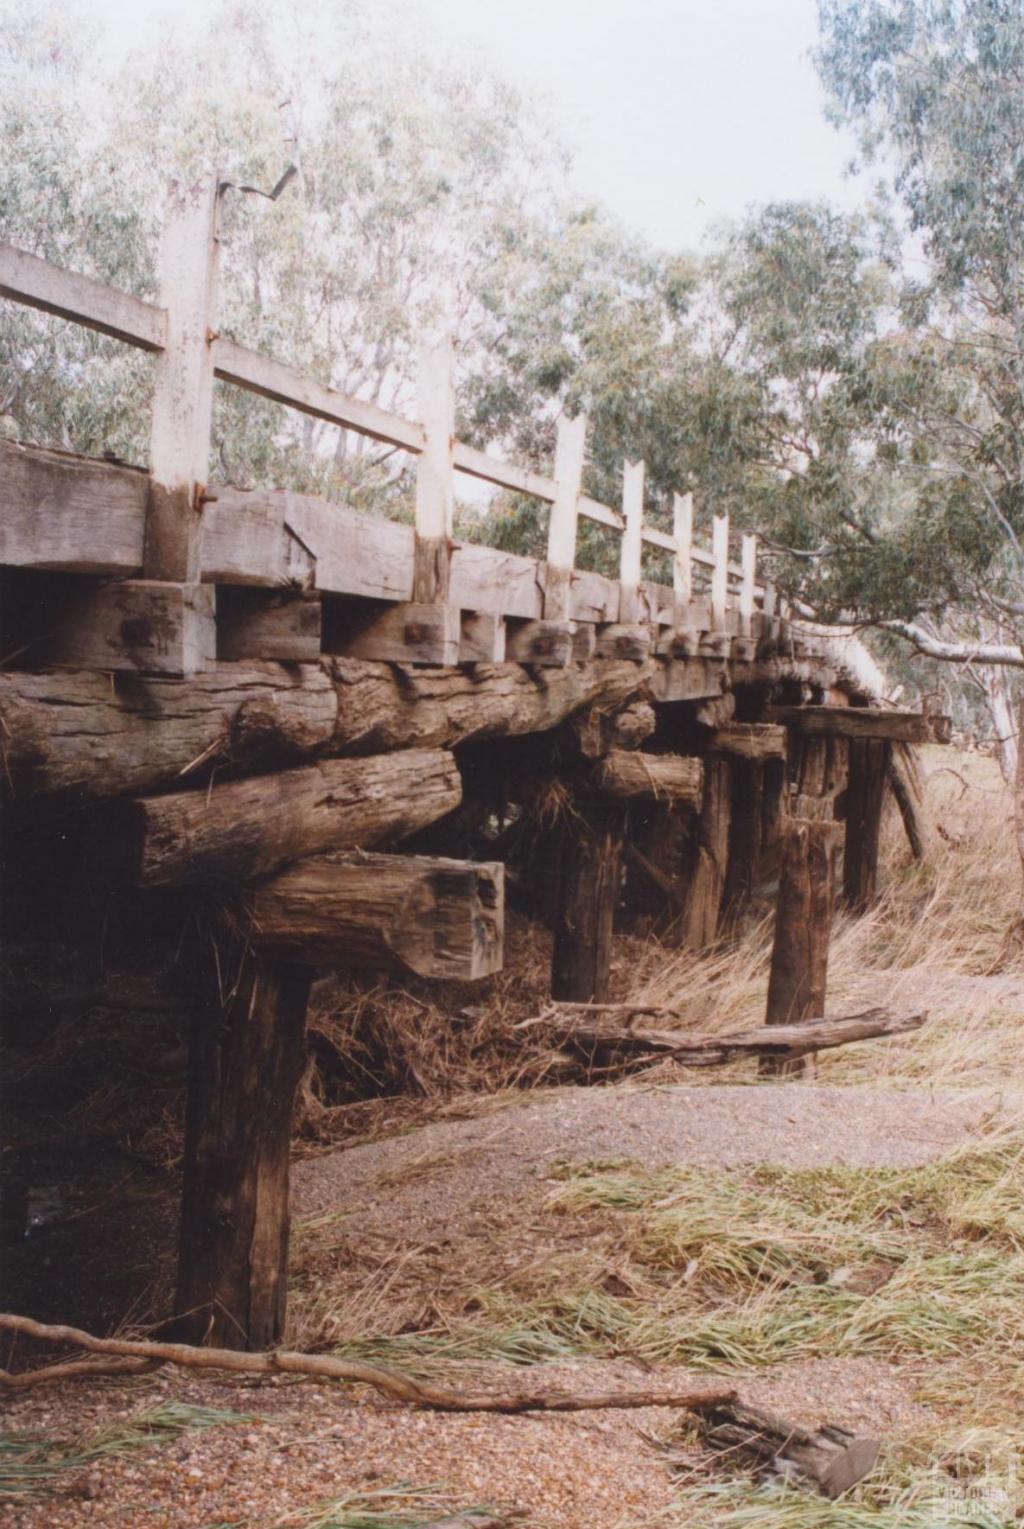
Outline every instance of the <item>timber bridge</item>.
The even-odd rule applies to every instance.
[[[10,857],[38,857],[39,832],[90,864],[91,897],[126,894],[144,912],[149,898],[176,894],[212,913],[203,937],[215,953],[219,985],[192,1025],[178,1296],[183,1334],[263,1348],[281,1337],[285,1305],[289,1128],[313,970],[343,968],[471,981],[502,966],[505,823],[543,782],[559,781],[570,804],[549,835],[554,997],[587,1002],[606,997],[614,921],[625,888],[638,887],[668,938],[698,948],[715,940],[768,866],[782,869],[768,1020],[785,1024],[822,1016],[836,843],[844,838],[843,895],[856,908],[873,900],[883,796],[893,789],[920,852],[907,748],[949,736],[946,720],[881,707],[851,641],[799,620],[758,576],[756,539],[744,535],[735,558],[725,517],[714,517],[710,547],[697,544],[690,495],[674,498],[672,534],[645,523],[643,464],[625,464],[621,507],[604,506],[582,493],[586,420],[561,422],[552,477],[511,465],[455,440],[451,345],[422,348],[416,420],[351,397],[216,332],[219,183],[209,177],[169,196],[156,304],[0,244],[0,296],[86,326],[154,356],[154,395],[148,468],[0,441],[0,572],[7,659],[0,677],[0,735]],[[412,454],[416,468],[415,524],[384,522],[308,495],[207,486],[213,382],[218,379]],[[453,484],[457,473],[532,497],[551,507],[545,560],[453,540]],[[581,516],[621,536],[618,579],[574,567]],[[644,548],[661,553],[672,582],[643,579]],[[48,875],[71,875],[58,855]]]

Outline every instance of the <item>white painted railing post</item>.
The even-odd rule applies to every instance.
[[[554,467],[555,495],[550,511],[544,601],[544,618],[556,621],[569,620],[571,613],[571,584],[576,550],[579,496],[581,491],[587,426],[587,415],[581,414],[574,419],[559,419]]]
[[[416,535],[413,601],[433,604],[447,602],[450,577],[450,559],[454,511],[454,395],[452,345],[450,335],[440,341],[424,342],[420,347],[418,382],[419,414],[424,433],[424,449],[417,458],[415,508]]]
[[[643,462],[632,463],[627,461],[624,465],[622,510],[624,525],[622,535],[620,562],[620,600],[619,621],[625,623],[637,622],[640,615],[640,590],[643,530],[643,507],[645,470]]]
[[[202,508],[209,463],[219,258],[218,221],[220,179],[210,171],[189,188],[175,182],[169,187],[160,258],[160,305],[167,311],[166,344],[156,357],[150,452],[151,478],[142,569],[147,579],[192,584],[200,578]]]
[[[729,516],[713,516],[713,538],[712,542],[713,562],[711,585],[711,612],[712,630],[717,633],[725,632],[727,623],[728,567],[729,555]]]
[[[741,563],[742,567],[742,580],[739,605],[740,627],[740,635],[748,638],[753,635],[753,620],[755,600],[757,549],[757,535],[745,534],[742,539]]]
[[[676,627],[680,626],[686,609],[691,602],[693,593],[693,568],[692,553],[693,531],[693,493],[673,496],[673,524],[675,548],[673,558],[673,586],[676,611]]]

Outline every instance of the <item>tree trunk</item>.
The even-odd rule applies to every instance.
[[[866,738],[849,740],[849,776],[844,864],[844,900],[852,910],[863,911],[873,903],[877,894],[878,857],[881,821],[893,745],[887,739]]]
[[[267,1349],[280,1342],[285,1327],[289,1220],[289,1158],[293,1101],[304,1060],[306,1011],[311,971],[242,953],[223,940],[218,951],[217,992],[196,1014],[191,1035],[175,1329],[182,1340],[230,1348]]]
[[[835,828],[828,822],[792,820],[783,831],[781,870],[767,1000],[766,1025],[791,1025],[824,1015],[829,944],[834,904],[834,862]],[[797,1072],[805,1066],[802,1061],[776,1062],[767,1057],[761,1065],[764,1072]]]
[[[552,995],[558,1000],[603,1002],[608,996],[614,916],[619,897],[624,826],[623,810],[619,806],[577,802],[563,828],[552,962]]]

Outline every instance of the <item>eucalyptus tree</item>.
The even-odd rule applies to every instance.
[[[884,390],[886,415],[893,417],[893,450],[906,466],[911,493],[905,517],[907,598],[903,607],[868,611],[923,652],[944,660],[1021,667],[1024,629],[1024,11],[1016,0],[820,0],[821,42],[817,63],[836,118],[858,127],[864,157],[891,167],[894,193],[926,271],[900,292],[900,329],[886,344],[898,363]]]

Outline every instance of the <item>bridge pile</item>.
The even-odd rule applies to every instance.
[[[798,620],[757,575],[756,538],[745,536],[733,561],[727,518],[714,517],[710,550],[695,543],[692,496],[675,496],[671,534],[646,523],[643,464],[625,464],[621,510],[583,494],[586,420],[561,422],[552,478],[505,463],[455,440],[450,344],[423,348],[417,421],[343,395],[215,332],[220,184],[211,177],[170,197],[158,303],[150,304],[0,244],[0,295],[86,325],[153,354],[155,390],[149,468],[0,442],[0,556],[6,665],[0,675],[0,754],[14,839],[58,818],[74,842],[102,846],[102,885],[141,897],[178,891],[204,912],[194,953],[203,988],[192,1029],[178,1300],[180,1334],[229,1346],[269,1347],[281,1338],[285,1309],[289,1121],[302,1061],[308,988],[315,969],[344,967],[476,982],[502,965],[504,871],[500,825],[510,808],[526,824],[539,791],[557,779],[563,796],[549,833],[554,998],[592,1003],[607,998],[614,921],[624,893],[656,915],[665,937],[697,948],[716,940],[774,867],[783,877],[768,1021],[786,1024],[822,1015],[835,846],[845,836],[844,898],[860,909],[875,897],[881,805],[891,785],[911,823],[914,808],[898,750],[949,736],[945,719],[878,708],[845,662],[843,644]],[[383,522],[307,495],[207,485],[211,406],[215,378],[407,451],[416,458],[415,525]],[[551,507],[547,557],[540,561],[453,539],[455,473],[535,496]],[[618,580],[575,567],[580,516],[622,536]],[[669,569],[670,584],[643,577],[645,548]],[[795,931],[816,930],[811,973]]]

